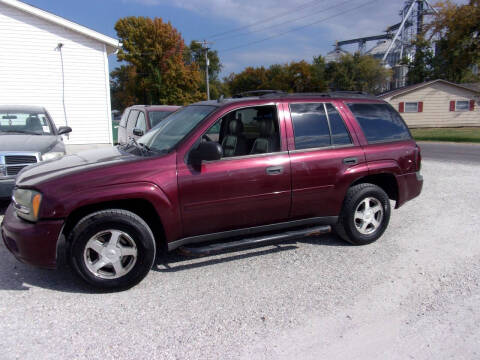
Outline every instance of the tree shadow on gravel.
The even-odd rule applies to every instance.
[[[86,294],[108,293],[113,291],[104,291],[91,287],[76,277],[65,261],[60,262],[58,270],[47,270],[20,263],[10,254],[3,244],[0,244],[0,291],[5,290],[29,291],[31,287],[38,287],[55,291]],[[279,244],[221,253],[201,258],[189,257],[181,254],[177,251],[167,254],[157,261],[152,270],[161,273],[182,271],[229,262],[288,251],[297,249],[299,243],[328,246],[350,246],[331,234],[283,242]]]
[[[0,246],[0,291],[5,290],[11,290],[28,291],[32,286],[47,289],[64,292],[79,293],[98,293],[98,291],[81,282],[64,263],[60,265],[57,271],[38,268],[21,263],[11,255],[2,243]]]
[[[294,250],[298,248],[297,244],[302,243],[327,246],[351,246],[338,238],[332,234],[317,236],[291,240],[271,245],[249,248],[241,250],[226,251],[216,254],[199,257],[184,255],[177,251],[168,254],[157,261],[156,267],[154,266],[152,270],[165,273],[182,271],[229,262],[246,259],[254,257]],[[250,251],[246,253],[238,254],[238,252]],[[225,256],[232,252],[232,256]],[[200,260],[192,263],[195,260]]]

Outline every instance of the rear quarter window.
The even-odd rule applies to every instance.
[[[394,141],[411,139],[411,136],[407,126],[401,117],[389,104],[369,103],[351,103],[347,105],[357,120],[363,131],[366,138],[369,143]]]

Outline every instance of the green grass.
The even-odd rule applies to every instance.
[[[460,142],[480,143],[480,127],[464,127],[462,128],[431,128],[411,129],[411,132],[415,139],[415,140],[430,141],[437,141]]]

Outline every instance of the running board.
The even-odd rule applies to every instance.
[[[331,226],[322,225],[303,229],[285,232],[277,234],[273,234],[249,238],[228,242],[220,243],[216,243],[208,245],[195,247],[188,247],[184,246],[177,248],[181,253],[188,256],[205,256],[227,251],[269,245],[285,241],[303,237],[315,236],[331,232]]]

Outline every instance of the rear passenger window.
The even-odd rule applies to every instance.
[[[377,104],[357,103],[355,104],[348,104],[348,106],[356,118],[362,129],[369,143],[392,141],[410,139],[411,137],[407,126],[399,114],[388,104]]]
[[[294,131],[295,141],[295,147],[297,150],[330,146],[331,144],[330,132],[323,103],[313,103],[308,104],[302,103],[292,103],[290,106]]]
[[[327,109],[328,117],[330,124],[333,144],[339,146],[344,145],[348,145],[352,144],[351,138],[345,124],[343,120],[338,112],[332,104],[326,104]]]

